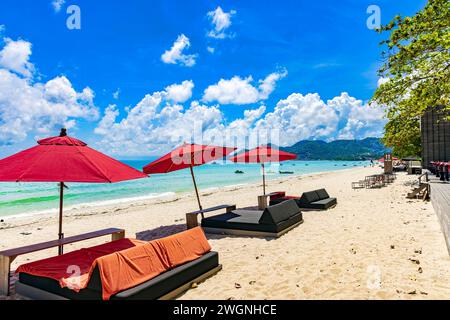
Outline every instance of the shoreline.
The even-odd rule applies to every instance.
[[[78,212],[88,210],[98,210],[102,211],[111,209],[117,206],[124,206],[128,207],[132,204],[143,205],[157,204],[175,202],[181,199],[193,197],[192,191],[186,192],[166,192],[158,194],[151,194],[147,196],[140,196],[88,202],[71,205],[64,208],[64,217],[69,217],[74,215],[79,216],[83,216]],[[22,213],[0,216],[0,220],[4,220],[0,225],[0,230],[13,228],[22,224],[19,223],[31,218],[37,221],[27,221],[27,224],[44,220],[52,219],[59,212],[57,207],[51,209],[47,209],[40,211],[34,211],[27,213]],[[300,177],[304,178],[331,173],[340,172],[360,168],[364,168],[367,166],[355,166],[342,169],[308,173],[301,173],[277,177],[266,181],[266,185],[270,186],[270,182],[286,181]],[[254,181],[246,183],[239,183],[225,186],[209,187],[199,191],[201,196],[208,196],[215,192],[231,191],[248,186],[254,186],[258,185],[262,186],[261,182]],[[18,224],[12,226],[7,224],[13,224],[14,222]]]

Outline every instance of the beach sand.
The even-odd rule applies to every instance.
[[[399,174],[395,183],[384,188],[351,190],[351,182],[362,179],[367,175],[381,172],[381,168],[353,168],[348,170],[286,178],[268,182],[268,192],[283,190],[292,195],[300,194],[304,191],[325,187],[331,195],[339,198],[337,207],[325,212],[304,212],[304,223],[280,238],[273,240],[254,238],[207,235],[214,250],[218,251],[223,270],[180,297],[180,299],[444,299],[450,298],[450,259],[438,221],[431,204],[420,200],[407,200],[404,195],[412,188],[409,184],[417,177]],[[184,195],[177,198],[70,211],[64,219],[64,231],[67,236],[110,227],[125,228],[128,236],[148,240],[184,230],[185,212],[196,210],[196,201],[192,195]],[[57,221],[55,215],[14,220],[6,218],[4,223],[0,223],[0,250],[55,239],[57,232]],[[230,188],[225,188],[203,192],[202,199],[204,207],[226,204],[236,204],[240,207],[254,206],[261,191],[260,183]],[[14,262],[13,268],[23,263],[56,254],[57,248],[20,257]],[[102,243],[110,239],[102,238],[67,246],[66,252],[86,246]]]

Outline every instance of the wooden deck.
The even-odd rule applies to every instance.
[[[450,255],[450,182],[443,182],[434,176],[430,175],[431,201],[433,205],[435,211],[439,219],[441,226],[446,242],[449,253]]]

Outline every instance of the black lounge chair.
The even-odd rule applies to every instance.
[[[295,200],[295,201],[300,209],[323,210],[327,210],[336,206],[337,204],[337,198],[331,198],[325,189],[313,190],[315,191],[306,192],[299,198],[287,196],[282,192],[274,193],[274,195],[270,201],[270,205],[273,205],[291,200]]]
[[[301,212],[295,201],[292,200],[268,207],[264,210],[235,210],[229,213],[226,213],[202,219],[201,224],[205,232],[209,233],[248,236],[278,237],[298,226],[303,222],[303,217]]]
[[[167,271],[150,280],[129,289],[123,291],[111,296],[110,300],[152,300],[156,299],[163,300],[173,299],[189,289],[193,283],[199,283],[218,272],[223,267],[219,264],[218,253],[212,251],[197,259]],[[98,267],[96,267],[86,288],[76,292],[67,288],[61,288],[59,282],[53,279],[33,275],[25,273],[19,273],[19,279],[15,284],[17,294],[26,298],[34,300],[102,300],[102,285]]]

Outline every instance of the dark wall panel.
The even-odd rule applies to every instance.
[[[422,144],[423,151],[422,152],[423,164],[426,168],[431,161],[450,161],[450,121],[445,119],[450,115],[450,112],[443,112],[437,109],[432,109],[434,110],[427,111],[421,120]]]

